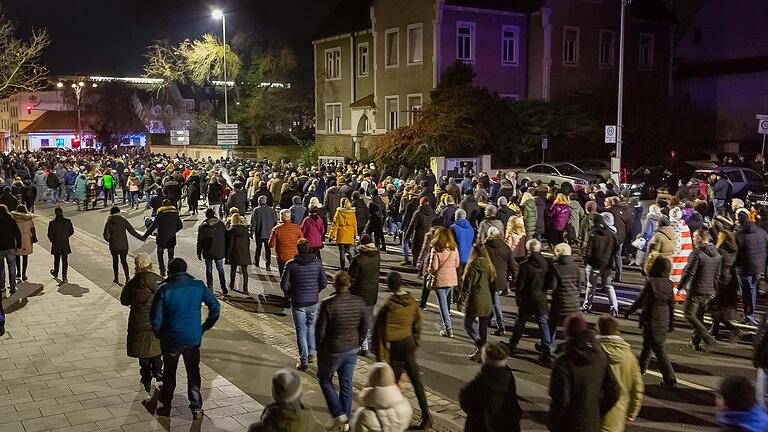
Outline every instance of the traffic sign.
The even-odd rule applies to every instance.
[[[545,137],[541,139],[541,146],[542,150],[547,150],[548,148],[548,138]]]
[[[758,120],[758,132],[759,134],[768,135],[768,115],[757,115],[756,117]]]
[[[190,137],[189,130],[170,130],[170,137],[171,145],[179,145],[186,146],[190,145]]]
[[[217,143],[221,148],[231,150],[233,146],[238,144],[238,125],[234,124],[218,123],[217,126]]]
[[[232,150],[234,146],[235,145],[219,145],[220,148],[224,150]]]
[[[605,128],[605,143],[608,144],[616,144],[617,142],[617,127],[614,125],[606,125]]]

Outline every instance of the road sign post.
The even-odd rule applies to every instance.
[[[606,125],[605,128],[605,134],[604,132],[605,139],[604,139],[606,144],[616,144],[617,142],[617,127],[614,125]]]
[[[546,151],[548,148],[548,138],[546,137],[542,137],[541,141],[542,157],[542,163],[545,161],[545,157]]]
[[[236,124],[219,123],[217,126],[217,143],[220,148],[227,151],[227,158],[231,157],[234,146],[238,144],[238,125]]]
[[[764,159],[765,158],[766,144],[766,136],[768,136],[768,115],[755,115],[758,120],[758,133],[762,135],[762,151],[761,153]]]

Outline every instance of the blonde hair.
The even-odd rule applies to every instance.
[[[246,221],[244,217],[238,212],[234,212],[230,217],[230,221],[232,225],[246,225]]]
[[[566,243],[560,243],[555,246],[553,251],[555,256],[557,257],[564,256],[570,256],[572,253],[571,246]]]
[[[511,234],[525,234],[525,230],[524,221],[523,217],[519,216],[511,216],[507,222],[506,231]]]
[[[562,193],[558,193],[554,202],[554,204],[568,204],[571,202],[570,201],[566,195]]]

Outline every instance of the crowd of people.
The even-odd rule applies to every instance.
[[[314,430],[319,427],[301,401],[301,373],[316,366],[318,382],[336,430],[401,431],[409,428],[413,411],[397,386],[405,372],[418,400],[422,430],[432,427],[432,418],[417,360],[423,317],[431,291],[436,293],[442,337],[454,338],[452,308],[463,312],[463,329],[475,346],[468,358],[483,365],[478,375],[461,390],[458,401],[467,414],[467,431],[519,430],[522,413],[508,356],[515,356],[529,320],[536,323],[538,362],[551,369],[548,428],[554,431],[619,431],[638,416],[643,397],[643,379],[653,353],[666,388],[678,383],[664,343],[675,324],[675,303],[683,301],[684,317],[691,330],[689,348],[707,353],[720,343],[722,326],[732,342],[741,339],[744,327],[756,330],[754,364],[758,371],[757,391],[750,381],[728,376],[720,385],[717,420],[732,430],[752,430],[749,425],[768,427],[767,405],[768,331],[757,315],[758,282],[766,270],[768,215],[728,194],[728,178],[716,173],[708,180],[680,185],[675,196],[661,194],[654,203],[642,203],[610,181],[566,193],[553,184],[518,184],[514,172],[466,172],[462,178],[438,178],[428,169],[380,168],[372,164],[306,166],[289,161],[203,160],[150,154],[112,155],[97,153],[40,152],[4,155],[0,167],[0,288],[5,291],[7,269],[10,295],[26,277],[27,262],[36,240],[34,205],[49,201],[55,206],[55,217],[48,226],[54,277],[66,284],[72,222],[64,216],[63,203],[75,203],[75,212],[111,206],[102,232],[112,257],[115,284],[125,274],[121,302],[130,307],[127,354],[139,359],[141,381],[149,393],[152,380],[160,381],[159,402],[170,406],[179,356],[185,359],[192,416],[202,417],[199,365],[201,337],[219,318],[218,300],[235,291],[249,294],[249,267],[264,265],[267,272],[275,271],[294,323],[299,354],[295,370],[283,369],[273,377],[273,402],[252,430]],[[175,256],[176,237],[183,227],[181,212],[197,216],[201,200],[206,213],[197,230],[196,255],[205,264],[205,282],[188,274],[186,261]],[[388,298],[378,299],[382,254],[402,254],[401,266],[417,268],[422,290],[412,296],[398,271],[387,274]],[[620,306],[613,284],[622,281],[627,265],[639,267],[646,280],[638,298],[628,309]],[[638,359],[621,335],[619,319],[638,312],[644,342]],[[372,356],[376,360],[354,414],[352,381],[358,356]],[[136,254],[133,276],[128,265],[128,234],[143,242],[155,235],[158,272],[148,254]],[[595,299],[598,288],[607,293],[608,305],[593,331],[585,316],[603,308]],[[139,209],[147,209],[143,234],[123,215],[123,208]],[[517,306],[514,324],[507,326],[502,297],[514,295]],[[339,267],[331,280],[334,294],[321,301],[321,292],[329,284],[326,267]],[[323,248],[336,243],[339,265],[329,263]],[[200,304],[207,305],[209,316],[201,328]],[[214,266],[221,294],[215,293]],[[491,328],[494,335],[508,340],[488,340]]]

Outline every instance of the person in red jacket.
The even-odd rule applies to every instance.
[[[304,218],[300,226],[303,237],[307,239],[313,254],[319,259],[321,259],[321,254],[320,252],[323,247],[323,241],[325,234],[325,225],[322,217],[320,216],[318,207],[317,206],[310,207],[308,216]]]
[[[282,275],[286,263],[293,258],[297,253],[297,240],[304,238],[300,226],[291,222],[291,213],[289,209],[284,209],[280,211],[280,218],[281,222],[273,228],[270,236],[269,243],[270,248],[274,248],[277,256],[279,274]]]

